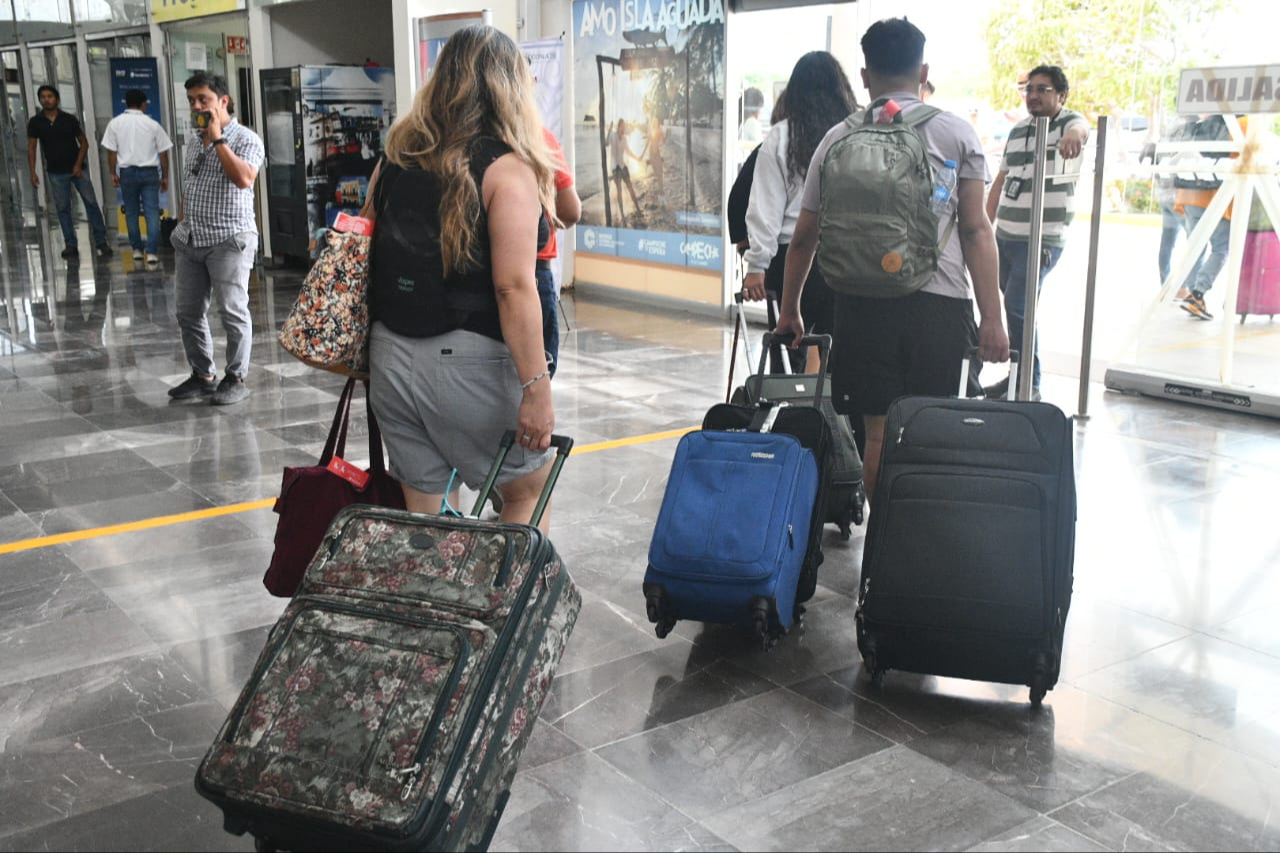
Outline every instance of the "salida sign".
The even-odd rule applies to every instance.
[[[1181,72],[1177,109],[1179,114],[1252,114],[1280,112],[1280,65],[1257,65],[1250,66],[1186,69]]]

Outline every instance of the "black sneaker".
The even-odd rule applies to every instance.
[[[61,253],[61,257],[65,259],[74,258],[79,258],[78,248],[74,246],[71,246],[64,249]]]
[[[1183,310],[1196,317],[1203,320],[1210,320],[1214,317],[1207,309],[1202,295],[1193,293],[1181,304]]]
[[[96,245],[97,257],[104,258],[109,257],[113,255],[113,249],[105,242],[103,242]]]
[[[244,382],[243,378],[227,374],[218,385],[211,398],[211,403],[215,405],[229,405],[241,402],[250,396],[250,392]]]
[[[168,393],[170,397],[176,400],[182,400],[213,395],[218,387],[212,378],[201,377],[193,373],[189,378],[176,387],[169,389]]]

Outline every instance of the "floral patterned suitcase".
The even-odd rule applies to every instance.
[[[516,768],[578,614],[582,599],[549,540],[534,526],[419,514],[355,505],[335,517],[294,598],[273,629],[249,681],[197,772],[196,790],[222,808],[227,832],[254,834],[259,849],[320,850],[485,850],[500,818]],[[556,436],[557,460],[533,518],[539,519],[573,441]],[[514,436],[509,433],[472,514],[477,517]]]

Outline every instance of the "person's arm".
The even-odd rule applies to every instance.
[[[555,199],[556,217],[561,222],[561,226],[566,229],[578,223],[581,217],[581,201],[574,186],[572,184],[557,191]]]
[[[118,153],[114,150],[108,149],[108,164],[113,186],[120,187],[120,181],[117,169],[118,163]]]
[[[36,163],[36,159],[38,140],[34,137],[28,137],[28,160],[30,175],[30,180],[33,187],[39,187],[39,178]]]
[[[376,215],[375,188],[380,175],[381,167],[381,160],[379,160],[374,169],[370,177],[366,192],[366,198],[358,216],[371,220],[375,220]]]
[[[959,179],[957,191],[959,223],[958,228],[965,263],[971,277],[980,317],[979,332],[979,358],[984,361],[995,362],[1007,361],[1009,357],[1009,341],[1002,317],[998,273],[998,253],[991,221],[983,207],[983,181],[975,178]]]
[[[249,189],[256,179],[261,158],[261,145],[254,146],[258,152],[255,160],[246,160],[233,149],[229,140],[212,146],[226,175],[240,189]],[[215,110],[209,125],[203,132],[205,139],[210,142],[223,139],[224,129]]]
[[[744,280],[744,291],[748,300],[760,300],[765,298],[765,272],[777,252],[788,203],[784,157],[785,153],[780,151],[782,132],[780,128],[771,130],[757,158],[747,207],[746,222],[749,247],[744,256],[748,272]]]
[[[542,334],[542,315],[534,271],[537,251],[537,225],[542,212],[533,171],[513,153],[498,158],[488,169],[483,180],[483,199],[487,212],[493,279],[503,337],[511,353],[523,390],[517,425],[517,442],[535,450],[548,448],[555,421]]]
[[[170,167],[169,150],[164,150],[159,152],[159,158],[162,172],[161,181],[161,192],[167,192],[169,183]]]
[[[83,170],[83,166],[89,147],[88,141],[83,129],[79,129],[77,136],[77,140],[79,148],[76,160],[73,169],[73,175],[77,177],[81,176]]]
[[[1090,129],[1087,122],[1082,116],[1071,122],[1063,132],[1058,147],[1060,155],[1065,159],[1071,159],[1080,155],[1090,135]]]
[[[817,212],[802,207],[789,246],[784,269],[784,287],[776,333],[793,335],[792,349],[796,347],[805,330],[804,320],[800,311],[801,296],[815,257],[819,233]]]
[[[1002,170],[997,173],[996,179],[993,182],[987,195],[985,210],[988,221],[994,224],[996,220],[1001,193],[1002,193],[1007,171]]]

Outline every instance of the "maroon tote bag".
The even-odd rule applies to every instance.
[[[262,582],[273,596],[292,597],[334,516],[344,507],[354,504],[366,504],[399,509],[406,508],[400,484],[385,469],[381,436],[374,414],[366,399],[369,434],[370,469],[366,472],[344,461],[351,403],[358,379],[350,378],[343,390],[321,458],[316,466],[285,468],[280,493],[273,508],[279,516],[272,560]]]

